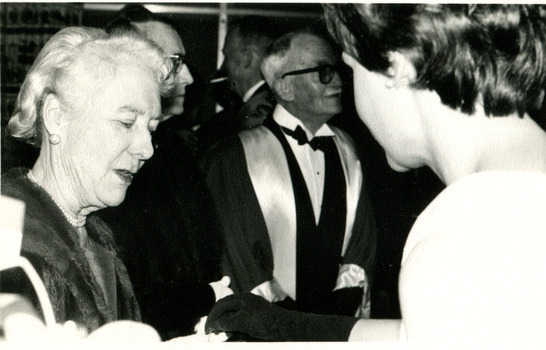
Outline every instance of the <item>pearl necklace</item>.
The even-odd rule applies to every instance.
[[[55,199],[37,180],[34,176],[31,170],[27,173],[27,177],[35,184],[45,191],[61,211],[69,223],[73,226],[77,228],[83,227],[86,223],[86,218],[80,219],[77,218],[73,216],[64,209]]]

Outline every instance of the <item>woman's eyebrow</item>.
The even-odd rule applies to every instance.
[[[125,112],[134,113],[138,115],[141,115],[146,114],[142,110],[134,106],[128,105],[123,105],[125,106],[121,106],[118,110],[121,112]]]

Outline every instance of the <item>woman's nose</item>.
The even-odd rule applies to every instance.
[[[139,158],[139,160],[147,160],[153,156],[154,152],[154,148],[152,142],[152,137],[150,131],[146,129],[139,132],[134,136],[133,143],[131,149],[131,153]]]
[[[342,55],[342,59],[345,63],[347,65],[352,68],[356,61],[352,56],[345,52],[343,52]]]

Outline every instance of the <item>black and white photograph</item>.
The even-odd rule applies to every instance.
[[[546,340],[546,3],[334,2],[0,2],[0,157],[0,349],[86,349],[97,348],[180,349],[230,346],[260,348],[360,348],[430,346],[434,348],[542,348]]]

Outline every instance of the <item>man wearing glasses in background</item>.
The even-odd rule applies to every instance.
[[[277,103],[271,118],[267,118],[263,125],[240,133],[219,143],[204,159],[207,184],[215,202],[225,243],[223,263],[224,274],[230,276],[234,292],[251,292],[288,309],[325,314],[335,314],[370,317],[370,290],[375,256],[376,236],[374,221],[358,155],[349,136],[344,132],[325,123],[341,111],[342,82],[337,70],[339,55],[325,38],[309,31],[298,31],[284,35],[271,44],[261,65],[263,76],[275,95]]]
[[[215,101],[221,105],[224,109],[202,124],[197,132],[201,147],[204,151],[220,140],[230,135],[236,134],[242,130],[251,128],[262,124],[266,117],[270,116],[274,106],[274,98],[271,91],[263,79],[260,69],[261,63],[266,50],[273,40],[280,36],[281,32],[277,25],[271,19],[261,16],[245,16],[230,22],[222,50],[224,57],[223,63],[217,74],[226,77],[226,81],[215,85]]]

